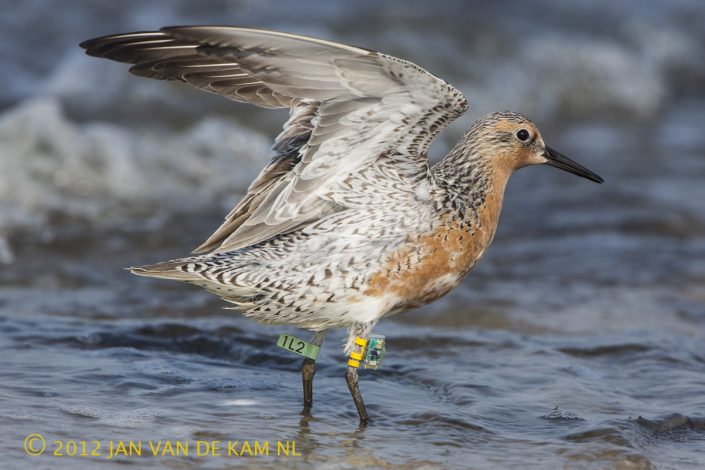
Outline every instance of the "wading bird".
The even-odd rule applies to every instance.
[[[233,100],[270,108],[290,108],[290,116],[274,143],[273,157],[223,223],[190,257],[131,269],[134,274],[194,283],[234,304],[243,314],[264,323],[288,325],[315,331],[313,344],[320,346],[328,329],[348,327],[346,354],[359,358],[376,323],[384,316],[400,313],[438,299],[458,285],[494,239],[507,179],[516,169],[533,164],[548,164],[599,183],[604,179],[545,145],[536,125],[520,114],[501,110],[478,119],[451,151],[437,164],[430,167],[426,152],[434,137],[468,108],[463,93],[413,63],[370,50],[292,34],[234,27],[192,26],[106,36],[81,43],[87,54],[133,64],[130,71],[138,76],[180,81]],[[358,386],[357,361],[349,360],[345,376],[362,423],[369,419]],[[309,357],[303,362],[304,414],[310,413],[315,361]]]

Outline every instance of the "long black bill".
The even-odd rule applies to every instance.
[[[585,178],[597,183],[603,183],[604,179],[595,173],[589,170],[581,165],[547,146],[544,155],[547,160],[546,164],[563,170]]]

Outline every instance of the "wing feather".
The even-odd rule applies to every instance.
[[[298,35],[253,29],[214,26],[166,27],[156,32],[141,32],[103,37],[83,42],[88,54],[134,64],[130,72],[153,78],[183,81],[202,90],[220,94],[230,99],[270,108],[291,107],[290,118],[275,141],[273,159],[250,186],[246,195],[230,213],[222,225],[196,252],[225,252],[249,246],[302,226],[331,212],[346,209],[346,199],[339,197],[343,181],[350,175],[361,171],[383,154],[392,152],[406,174],[425,174],[429,166],[425,156],[427,147],[440,130],[467,109],[467,102],[459,91],[412,63],[369,50]]]

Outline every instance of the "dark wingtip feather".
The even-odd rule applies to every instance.
[[[115,34],[102,36],[86,40],[80,43],[78,46],[86,50],[86,54],[97,57],[103,57],[104,48],[110,48],[125,42],[131,42],[137,39],[155,39],[158,37],[166,39],[171,36],[159,31],[136,31],[138,32]]]

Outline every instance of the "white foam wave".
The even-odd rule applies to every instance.
[[[145,129],[132,130],[111,124],[92,122],[85,124],[74,123],[63,114],[61,101],[47,96],[27,101],[0,117],[0,153],[5,171],[0,172],[0,231],[50,225],[55,216],[90,220],[97,226],[113,226],[129,213],[182,210],[196,210],[215,204],[230,205],[267,160],[268,139],[253,130],[246,130],[223,118],[206,118],[182,132],[171,130],[156,132]]]

